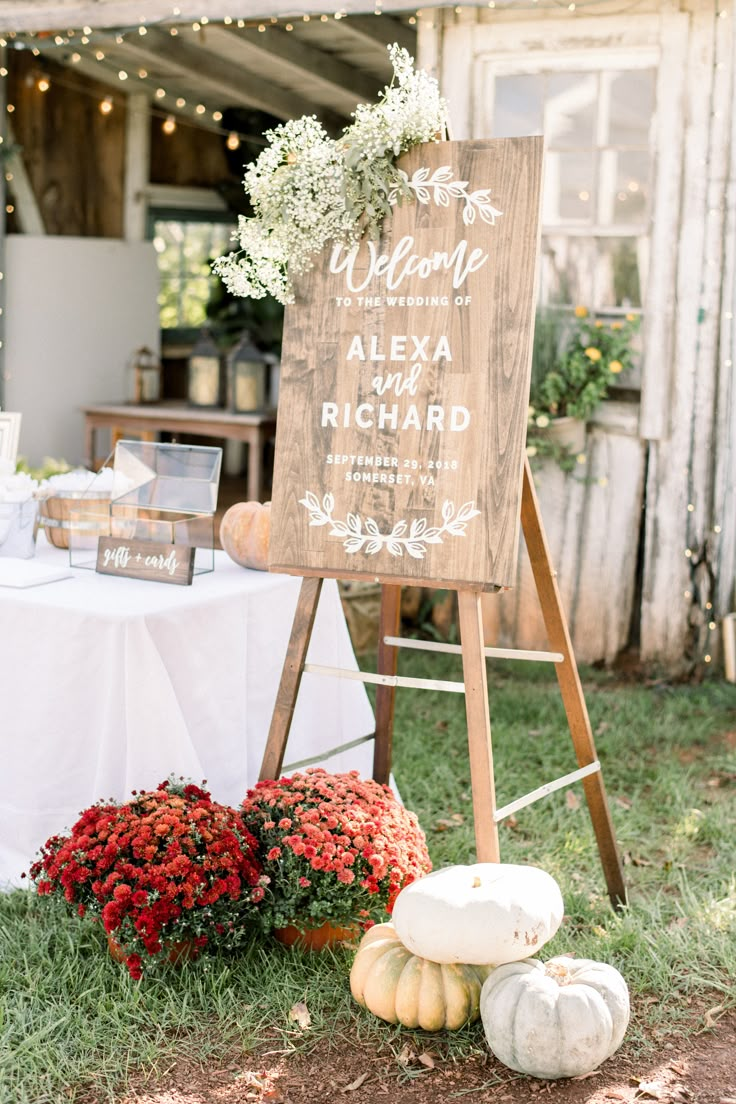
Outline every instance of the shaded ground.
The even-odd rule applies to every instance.
[[[552,1104],[644,1104],[658,1100],[662,1104],[736,1104],[736,1015],[719,1020],[712,1029],[676,1044],[667,1043],[655,1058],[641,1059],[614,1056],[598,1071],[582,1079],[547,1082],[514,1075],[492,1058],[452,1063],[433,1062],[430,1048],[423,1056],[405,1052],[401,1066],[393,1055],[377,1056],[346,1042],[344,1046],[321,1044],[308,1056],[261,1055],[259,1064],[201,1071],[190,1067],[176,1067],[170,1071],[168,1087],[142,1089],[128,1094],[120,1104],[318,1104],[344,1101],[348,1104],[460,1104],[473,1101],[512,1104],[548,1101]]]

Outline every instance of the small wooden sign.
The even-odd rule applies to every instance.
[[[185,545],[177,545],[168,543],[107,537],[100,537],[98,544],[96,571],[105,574],[182,585],[191,585],[193,577],[195,548]]]
[[[413,198],[394,207],[378,241],[365,240],[353,250],[340,245],[328,249],[298,287],[296,301],[286,312],[271,517],[270,569],[308,575],[374,578],[382,581],[490,589],[515,582],[533,330],[543,139],[530,138],[426,144],[414,148],[400,163]]]

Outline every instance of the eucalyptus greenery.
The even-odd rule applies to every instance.
[[[252,219],[241,216],[234,237],[241,248],[216,260],[213,267],[231,293],[257,299],[269,294],[283,304],[294,302],[292,278],[313,268],[315,256],[329,243],[355,246],[363,235],[377,237],[383,220],[393,206],[412,195],[407,177],[394,164],[399,156],[417,144],[437,140],[444,130],[448,110],[435,80],[422,71],[415,71],[409,53],[395,44],[388,48],[394,72],[393,80],[374,104],[357,106],[352,122],[337,139],[330,138],[316,118],[308,115],[265,132],[270,144],[246,170],[244,184],[255,210]]]

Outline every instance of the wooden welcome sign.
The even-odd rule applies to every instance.
[[[416,148],[401,162],[415,201],[396,208],[384,225],[380,242],[363,241],[358,250],[329,249],[287,310],[277,434],[270,553],[270,569],[304,575],[259,777],[278,779],[303,672],[376,683],[373,777],[384,784],[390,780],[395,689],[400,686],[465,694],[477,861],[500,861],[498,822],[548,794],[582,780],[612,902],[626,900],[625,882],[587,710],[524,447],[528,403],[542,155],[541,137],[428,145]],[[499,808],[496,804],[486,666],[489,656],[554,663],[578,768]],[[320,666],[306,661],[323,578],[367,577],[382,582],[376,673]],[[461,645],[411,640],[411,647],[462,654],[463,683],[406,677],[397,674],[398,648],[410,645],[401,636],[401,585],[407,582],[456,589]],[[551,649],[546,653],[484,646],[480,591],[510,584],[515,576],[519,524],[523,531]]]
[[[401,162],[413,196],[384,221],[380,241],[363,241],[358,249],[328,248],[316,269],[307,275],[286,313],[275,458],[270,570],[324,577],[359,577],[441,586],[488,588],[511,584],[515,574],[530,371],[543,139],[533,138],[429,144],[414,148]]]

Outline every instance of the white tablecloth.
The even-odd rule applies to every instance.
[[[22,590],[0,586],[0,887],[15,884],[47,838],[70,827],[81,810],[100,798],[125,799],[133,789],[154,787],[172,772],[197,782],[206,779],[215,799],[238,805],[258,776],[301,580],[242,569],[218,551],[214,573],[196,576],[191,587],[105,576],[83,569],[72,569],[72,578]],[[288,765],[374,731],[373,714],[362,683],[306,674],[302,680],[284,763]],[[311,662],[355,668],[355,661],[335,582],[325,581],[308,655]],[[371,741],[319,764],[332,771],[357,769],[366,777],[371,774],[373,745]],[[49,565],[68,566],[67,553],[49,547],[40,535],[37,557]]]

